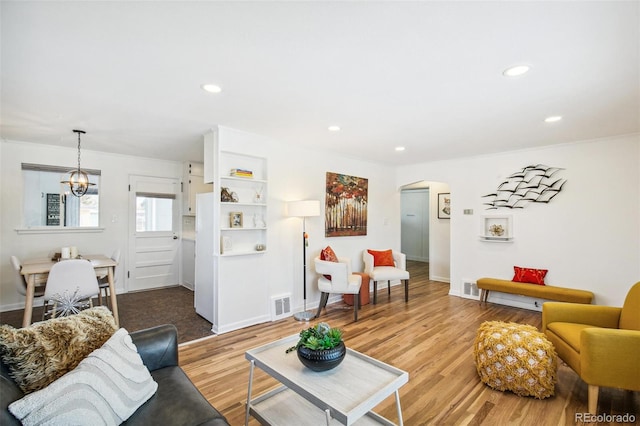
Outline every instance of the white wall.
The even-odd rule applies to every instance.
[[[451,219],[438,219],[438,193],[450,193],[449,185],[439,182],[430,182],[430,243],[429,279],[444,282],[450,282],[450,266],[451,262],[450,239],[450,231]]]
[[[67,148],[13,141],[1,141],[0,146],[0,207],[0,234],[2,238],[0,245],[0,310],[4,311],[24,307],[24,297],[18,294],[14,287],[14,272],[9,262],[10,255],[15,255],[21,258],[44,257],[51,251],[63,246],[77,246],[81,253],[97,253],[109,255],[117,248],[126,253],[128,234],[128,186],[130,174],[178,178],[182,178],[182,163],[160,160],[111,154],[82,149],[82,167],[102,170],[100,193],[100,226],[105,228],[103,232],[93,233],[72,233],[18,234],[15,229],[22,227],[22,162],[72,167],[77,158],[77,148]],[[117,268],[117,288],[119,293],[124,290],[124,278],[125,264]]]
[[[511,279],[514,265],[549,269],[546,282],[551,285],[592,290],[596,296],[594,303],[620,306],[629,288],[640,279],[640,135],[631,135],[605,139],[496,154],[464,159],[419,164],[398,169],[397,186],[421,180],[445,182],[449,184],[452,198],[451,237],[451,295],[461,295],[463,279],[475,280],[484,276]],[[565,169],[561,175],[568,180],[561,193],[548,204],[530,204],[523,209],[486,210],[484,194],[492,193],[506,176],[528,165],[540,163]],[[512,214],[515,238],[512,243],[488,243],[479,240],[482,216],[486,214]],[[494,299],[511,305],[533,308],[532,300],[526,298],[494,295]],[[474,215],[463,215],[463,209],[473,209]]]
[[[266,256],[268,268],[266,282],[270,287],[270,297],[290,292],[293,296],[293,311],[301,310],[303,302],[302,218],[286,217],[286,201],[316,199],[321,202],[321,216],[306,218],[306,230],[309,235],[309,245],[307,249],[307,309],[316,309],[320,296],[316,283],[317,279],[313,267],[313,258],[319,255],[320,250],[330,244],[337,255],[351,258],[354,271],[363,271],[362,251],[367,248],[388,248],[400,250],[400,190],[395,185],[393,168],[345,157],[340,157],[330,152],[307,150],[254,135],[246,139],[253,142],[244,147],[255,155],[264,155],[268,160],[268,244]],[[326,175],[327,171],[368,178],[368,228],[366,236],[325,238],[324,233],[324,210]]]

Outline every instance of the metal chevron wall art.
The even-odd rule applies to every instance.
[[[541,164],[525,166],[523,169],[508,176],[505,181],[500,184],[494,193],[483,195],[483,199],[492,197],[492,201],[483,203],[488,206],[487,210],[502,208],[524,208],[529,202],[542,203],[549,203],[562,189],[567,180],[555,175],[563,169],[556,167],[552,167]]]

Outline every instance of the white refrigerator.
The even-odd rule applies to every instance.
[[[196,224],[195,229],[196,233],[195,252],[195,305],[196,313],[212,323],[214,322],[216,305],[214,303],[214,192],[196,194]]]

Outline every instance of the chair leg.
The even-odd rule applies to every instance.
[[[360,306],[360,293],[356,293],[358,294],[354,294],[354,322],[357,322],[358,318],[358,310]]]
[[[102,297],[102,289],[99,289],[98,300],[100,306],[103,306]]]
[[[316,315],[316,318],[320,317],[321,311],[326,305],[328,300],[329,294],[329,293],[322,292],[318,308]]]
[[[405,294],[405,303],[408,303],[408,299],[409,285],[409,280],[407,279],[408,280],[404,280]]]
[[[374,305],[377,304],[377,281],[373,281],[374,286],[373,293],[373,303]]]
[[[480,297],[479,299],[479,303],[482,304],[483,302],[483,300],[485,296],[485,289],[481,289]]]
[[[100,305],[103,306],[107,306],[109,309],[110,307],[110,300],[109,302],[110,297],[109,288],[107,287],[102,287],[104,288],[100,288],[99,299]],[[102,300],[102,294],[103,290],[104,292],[105,303],[103,305]]]
[[[588,412],[591,414],[596,415],[598,399],[599,387],[594,385],[588,385]]]
[[[390,280],[387,281],[388,289],[388,296],[390,296]]]

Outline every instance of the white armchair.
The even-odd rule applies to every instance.
[[[357,321],[359,305],[359,296],[362,279],[361,275],[353,274],[351,270],[351,262],[349,258],[339,257],[337,262],[326,261],[317,256],[314,260],[315,264],[315,271],[319,274],[318,283],[318,289],[322,292],[316,318],[320,316],[321,311],[326,305],[330,294],[354,294],[354,321]]]
[[[373,298],[373,304],[377,304],[377,285],[378,281],[386,281],[388,286],[388,293],[390,296],[390,284],[391,280],[399,280],[404,283],[405,297],[405,302],[408,302],[408,291],[410,275],[406,268],[406,255],[400,252],[392,251],[393,260],[394,266],[376,266],[374,262],[374,256],[367,250],[363,250],[364,272],[369,275],[370,279],[374,283]],[[384,252],[384,250],[373,250],[371,251]]]

